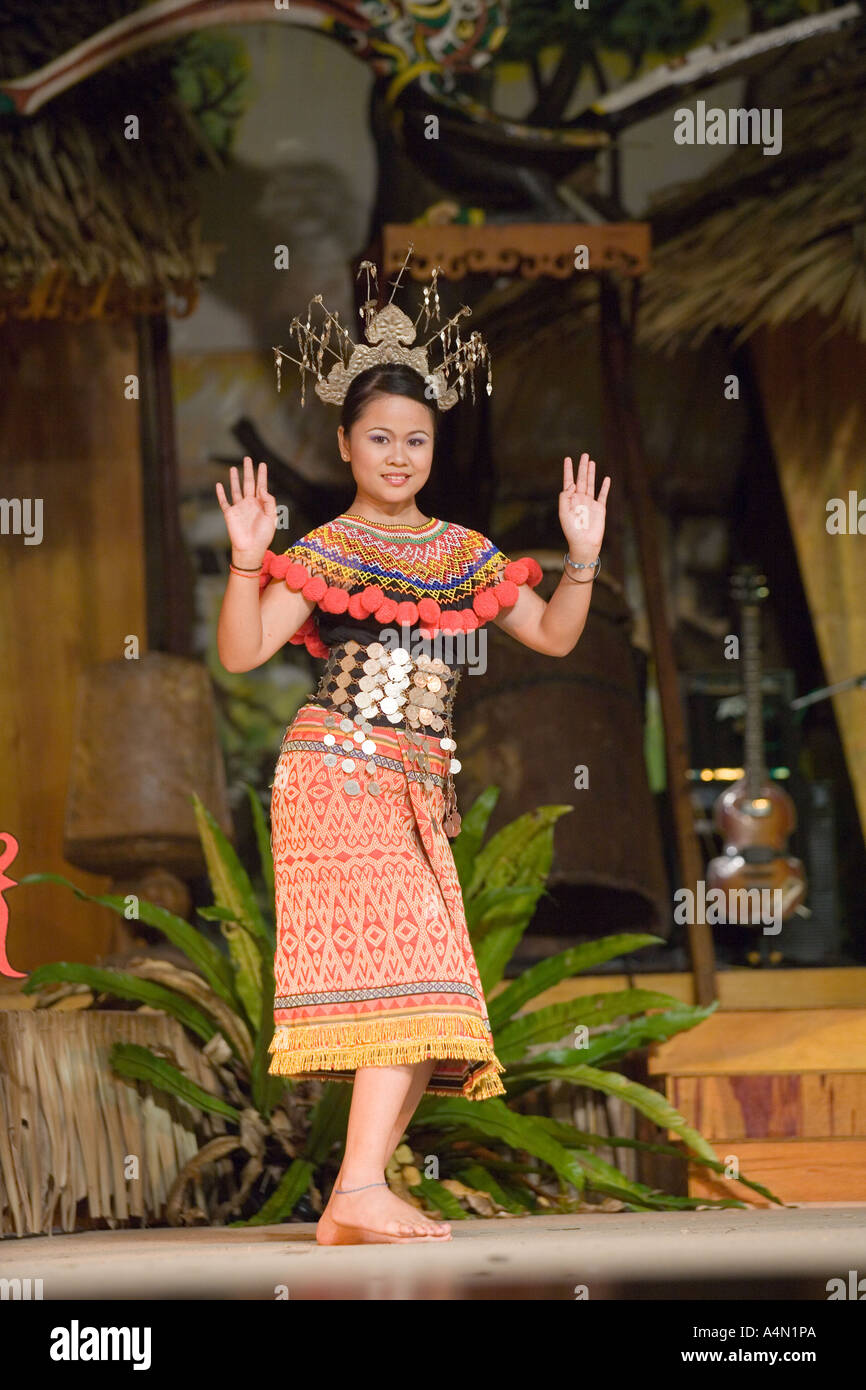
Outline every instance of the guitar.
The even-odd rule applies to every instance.
[[[713,821],[723,842],[723,853],[710,861],[707,870],[707,885],[725,891],[728,904],[728,922],[740,920],[730,894],[738,890],[763,889],[781,893],[781,918],[788,919],[800,906],[806,893],[806,875],[801,861],[785,853],[787,839],[797,825],[796,809],[789,794],[769,777],[764,756],[764,736],[759,604],[769,595],[765,579],[754,566],[743,566],[735,572],[731,590],[742,611],[742,652],[745,703],[744,776],[721,793],[714,804]],[[756,925],[761,913],[747,924]]]

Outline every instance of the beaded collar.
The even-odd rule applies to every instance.
[[[336,519],[340,523],[379,535],[383,538],[409,542],[425,542],[443,535],[449,528],[450,523],[433,518],[418,526],[412,526],[405,523],[388,523],[373,521],[351,513],[345,513]]]

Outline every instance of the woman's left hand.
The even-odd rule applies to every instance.
[[[580,456],[577,478],[575,482],[571,456],[564,457],[563,488],[559,500],[559,519],[568,544],[570,557],[577,562],[591,563],[599,553],[604,535],[606,515],[606,501],[610,486],[610,477],[605,476],[596,499],[595,494],[595,463],[586,452]]]

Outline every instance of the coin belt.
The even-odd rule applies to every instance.
[[[439,747],[452,756],[457,746],[452,733],[452,707],[461,672],[422,652],[414,657],[404,647],[390,648],[377,641],[366,645],[350,640],[332,646],[313,701],[328,709],[325,722],[330,731],[323,736],[329,751],[323,760],[329,767],[339,766],[346,775],[343,785],[348,795],[381,795],[381,787],[376,778],[377,762],[391,762],[377,755],[373,718],[383,716],[390,724],[403,727],[417,780],[429,791],[443,781],[432,772],[426,736],[439,734]],[[452,775],[462,769],[458,758],[448,758],[445,784],[444,829],[453,836],[460,830]],[[363,768],[367,780],[350,775]]]

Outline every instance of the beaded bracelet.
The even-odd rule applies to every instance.
[[[572,562],[567,552],[565,552],[563,558],[563,572],[572,582],[579,583],[585,583],[592,582],[597,575],[600,569],[600,555],[592,562],[588,564],[580,562]],[[588,579],[574,579],[567,573],[566,564],[577,570],[590,569],[595,572]]]
[[[232,563],[229,564],[230,572],[235,574],[239,577],[257,579],[262,571],[261,567],[257,570],[253,571],[247,570],[237,567]]]

